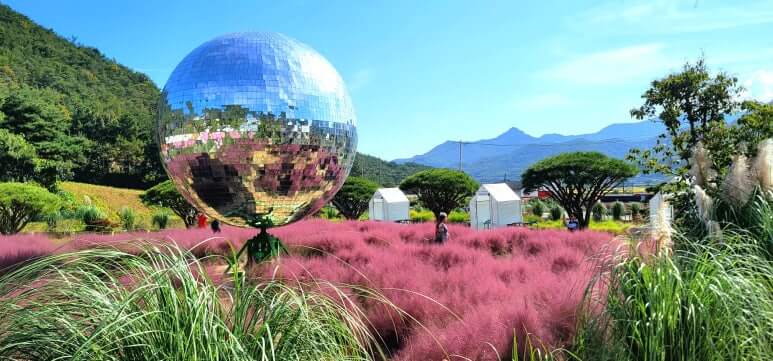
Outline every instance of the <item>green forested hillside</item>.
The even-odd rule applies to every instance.
[[[376,157],[360,153],[358,153],[355,159],[351,174],[353,176],[363,177],[373,181],[382,186],[389,187],[397,186],[402,180],[408,176],[423,170],[430,169],[430,167],[414,163],[399,164],[385,161]]]
[[[156,104],[160,91],[146,75],[132,70],[103,55],[97,49],[73,43],[42,27],[4,5],[0,5],[0,127],[22,136],[36,149],[37,157],[45,162],[38,162],[60,178],[97,183],[137,187],[156,182],[161,174],[152,134]]]
[[[105,56],[97,49],[72,42],[36,24],[7,6],[0,4],[0,130],[7,130],[0,133],[0,163],[16,168],[15,173],[0,169],[0,181],[33,179],[50,185],[55,180],[69,180],[128,188],[146,188],[166,178],[160,163],[154,138],[155,113],[160,91],[146,75],[132,70]],[[365,177],[385,186],[394,186],[407,176],[428,167],[415,164],[399,165],[366,155],[358,154],[352,174]]]

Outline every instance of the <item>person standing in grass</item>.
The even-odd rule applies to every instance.
[[[576,217],[574,216],[570,216],[568,220],[567,222],[566,220],[566,225],[567,229],[571,232],[573,232],[578,229],[579,225],[579,223]]]
[[[203,229],[201,228],[206,228],[207,222],[207,217],[203,213],[199,213],[197,220],[198,224],[198,228]]]
[[[210,225],[213,232],[214,233],[220,233],[221,231],[220,227],[220,223],[218,219],[214,219],[211,223]]]
[[[441,212],[437,218],[436,222],[435,235],[435,243],[445,243],[449,237],[449,233],[447,225],[446,226],[447,215],[445,212]]]

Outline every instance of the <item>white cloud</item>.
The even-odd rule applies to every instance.
[[[577,56],[565,62],[541,72],[539,76],[548,79],[560,81],[567,81],[584,85],[603,85],[624,84],[633,80],[646,79],[663,74],[680,63],[679,60],[666,55],[662,44],[652,43],[613,49]]]
[[[764,102],[770,102],[773,98],[773,71],[767,70],[758,70],[745,80],[742,83],[745,89],[744,94],[742,94],[742,98],[747,99],[752,99]]]
[[[569,98],[559,93],[545,93],[543,94],[537,94],[519,98],[513,102],[514,107],[523,110],[536,110],[566,106],[572,103]]]
[[[696,0],[640,0],[636,1],[613,1],[600,5],[571,18],[570,21],[581,26],[612,26],[619,31],[631,33],[674,33],[701,32],[734,28],[744,26],[773,23],[773,7],[768,0],[743,2]]]

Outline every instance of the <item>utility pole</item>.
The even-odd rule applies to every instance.
[[[459,170],[462,171],[462,152],[463,144],[462,140],[459,140]]]

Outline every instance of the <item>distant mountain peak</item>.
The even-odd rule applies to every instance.
[[[516,127],[511,127],[497,137],[464,143],[462,150],[463,169],[481,182],[490,182],[501,181],[505,175],[509,179],[520,176],[521,172],[534,162],[554,154],[571,151],[598,151],[610,156],[620,158],[624,157],[630,148],[648,146],[655,142],[656,137],[664,131],[662,123],[647,121],[611,124],[594,133],[574,135],[565,135],[550,133],[535,138]],[[396,159],[395,162],[402,163],[412,162],[434,167],[457,167],[459,163],[459,141],[446,141],[423,154],[405,159]]]

